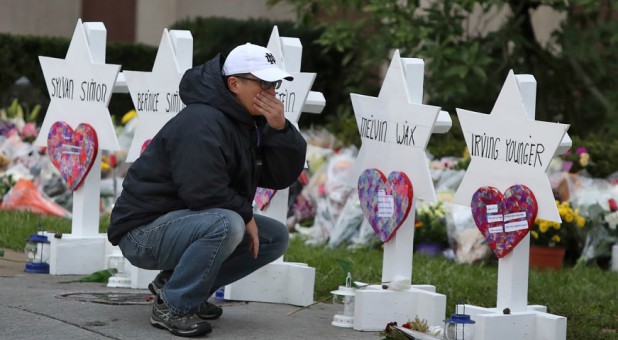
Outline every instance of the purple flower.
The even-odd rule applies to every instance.
[[[584,147],[579,147],[576,152],[579,155],[586,153],[588,153],[588,150]]]

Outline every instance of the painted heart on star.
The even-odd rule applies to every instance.
[[[471,204],[472,213],[477,226],[489,244],[494,253],[498,258],[502,258],[513,250],[518,243],[525,237],[534,222],[537,215],[538,207],[537,202],[531,190],[527,187],[523,185],[514,185],[507,189],[503,195],[497,188],[488,186],[482,187],[477,190],[473,196]]]
[[[274,196],[277,190],[258,187],[255,194],[254,199],[256,205],[260,211],[263,211],[268,205]]]
[[[151,143],[152,139],[148,139],[145,141],[144,142],[141,147],[140,154],[144,152],[148,145]]]
[[[387,243],[395,234],[397,230],[406,219],[413,203],[413,190],[411,182],[403,172],[391,172],[387,180],[382,172],[377,169],[366,169],[360,176],[358,180],[358,193],[362,210],[375,232],[379,239]]]
[[[98,152],[98,141],[96,132],[93,127],[87,124],[81,124],[74,130],[66,122],[58,121],[53,124],[49,130],[47,144],[47,152],[53,164],[60,172],[70,189],[74,192],[79,187],[89,172],[94,162]]]

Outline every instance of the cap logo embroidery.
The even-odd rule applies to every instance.
[[[266,53],[265,55],[267,62],[269,62],[271,64],[276,64],[276,61],[274,57],[271,53]]]

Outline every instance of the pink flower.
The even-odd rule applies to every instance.
[[[579,147],[576,152],[579,156],[580,155],[584,153],[588,153],[588,150],[584,147]]]
[[[29,122],[25,124],[20,133],[22,137],[31,137],[36,138],[38,134],[38,132],[36,126],[34,122]]]
[[[18,132],[16,128],[11,128],[11,129],[7,131],[6,136],[6,137],[10,137],[16,135],[18,135]]]

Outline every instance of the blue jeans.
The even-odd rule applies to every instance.
[[[173,270],[172,276],[161,291],[161,297],[173,313],[181,315],[198,310],[201,304],[219,288],[242,278],[283,255],[287,249],[289,233],[281,222],[258,214],[254,216],[257,225],[260,244],[258,256],[255,260],[249,250],[249,240],[245,233],[245,224],[240,215],[233,211],[222,209],[208,209],[201,211],[181,210],[168,213],[148,224],[132,230],[124,235],[119,243],[119,247],[129,262],[139,268],[155,270]]]

